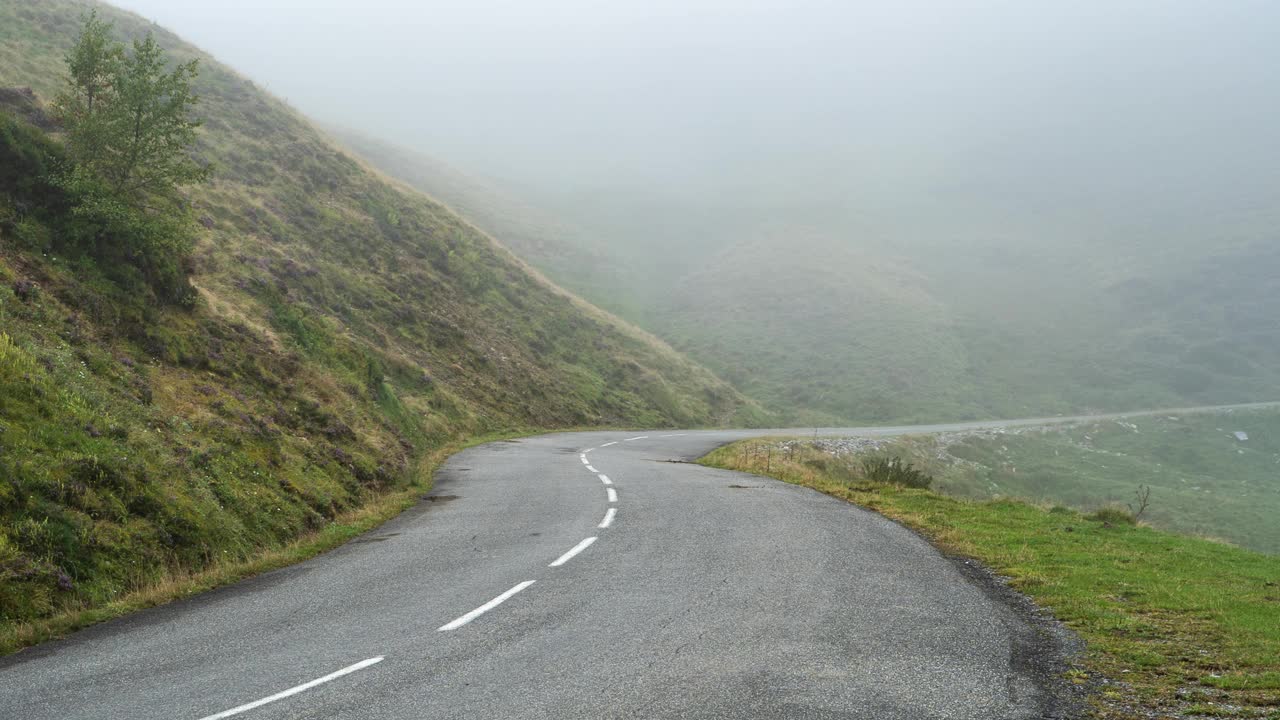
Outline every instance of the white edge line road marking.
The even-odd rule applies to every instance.
[[[614,445],[618,444],[617,443],[617,441],[613,441],[611,442],[602,444],[600,447],[606,447]]]
[[[486,612],[493,609],[524,589],[532,585],[535,581],[529,580],[520,583],[488,602],[445,625],[441,626],[437,631],[448,631],[456,629],[465,625]]]
[[[645,439],[648,439],[649,436],[640,436],[636,437],[630,438],[624,440],[623,442],[627,442]]]
[[[291,696],[378,663],[382,661],[384,657],[376,657],[368,659],[347,667],[325,676],[256,701],[203,718],[202,720],[218,720],[240,714],[256,708]]]
[[[603,520],[598,526],[598,528],[608,528],[613,522],[616,512],[616,508],[609,508],[606,513]]]
[[[587,465],[586,467],[590,472],[594,473],[598,473],[598,470],[592,466],[591,465]]]
[[[611,504],[617,502],[617,494],[613,487],[607,487],[608,500]]]
[[[583,456],[584,455],[591,452],[597,448],[588,448],[584,450],[582,452]]]
[[[607,477],[609,476],[602,474],[597,475],[604,485],[612,485],[612,481]]]
[[[592,536],[585,539],[551,563],[547,567],[557,567],[562,565],[584,550],[597,540],[597,537]]]
[[[589,464],[589,462],[584,455],[581,458],[581,462],[585,465]]]

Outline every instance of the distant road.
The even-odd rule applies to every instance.
[[[418,720],[437,718],[770,718],[977,719],[1058,717],[1054,678],[1063,640],[990,583],[891,521],[819,493],[775,481],[683,463],[737,438],[814,431],[806,430],[556,434],[481,446],[457,455],[442,470],[429,500],[377,530],[321,557],[200,596],[114,621],[0,660],[0,717],[28,720],[212,720],[229,717]],[[1120,415],[889,428],[818,429],[821,434],[903,434],[1134,416]]]
[[[816,433],[821,436],[893,436],[915,434],[930,434],[973,430],[1047,426],[1051,425],[1160,416],[1172,416],[1218,412],[1280,408],[1280,401],[1160,409],[1109,413],[998,420],[972,421],[926,425],[849,427],[843,428],[798,428],[764,431],[772,435],[812,435]]]

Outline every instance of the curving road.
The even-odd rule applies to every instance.
[[[439,474],[432,494],[414,510],[326,555],[203,595],[94,627],[0,660],[0,719],[207,720],[513,718],[760,718],[977,719],[1062,717],[1071,703],[1059,694],[1060,659],[1071,640],[979,570],[942,556],[917,536],[882,517],[812,491],[752,476],[683,464],[728,441],[767,434],[890,435],[1277,405],[1271,403],[1092,416],[907,427],[630,434],[607,432],[550,435],[477,447],[453,457]]]
[[[1062,640],[996,587],[894,523],[819,493],[769,480],[672,461],[694,460],[719,444],[755,433],[706,431],[636,435],[607,432],[550,435],[477,447],[450,459],[427,501],[370,534],[310,561],[184,601],[114,621],[0,660],[0,717],[27,720],[257,719],[614,718],[1037,718],[1058,716],[1053,680]]]

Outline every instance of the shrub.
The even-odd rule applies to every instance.
[[[1106,506],[1099,509],[1087,517],[1091,520],[1102,523],[1107,526],[1116,525],[1136,525],[1137,521],[1134,515],[1126,509],[1115,506]]]
[[[912,488],[926,489],[930,487],[933,481],[932,476],[913,466],[908,462],[897,457],[876,457],[864,459],[863,464],[863,472],[868,480],[882,484],[889,484]]]
[[[47,227],[35,219],[28,216],[17,221],[14,226],[13,233],[20,246],[26,249],[37,252],[46,252],[52,248],[52,235]]]
[[[33,358],[16,345],[10,336],[0,331],[0,379],[11,378],[19,378],[32,372],[35,365]]]
[[[64,154],[61,145],[46,133],[0,108],[0,195],[8,195],[16,210],[23,210],[27,206],[43,206],[55,204],[59,201],[59,191],[48,182],[49,177],[63,160]]]

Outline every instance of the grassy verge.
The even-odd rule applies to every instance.
[[[510,432],[487,435],[445,445],[430,452],[416,465],[411,484],[377,497],[357,508],[339,515],[324,527],[278,547],[268,549],[243,560],[225,561],[197,571],[175,567],[151,584],[104,604],[66,610],[52,617],[32,621],[0,623],[0,657],[42,642],[56,639],[81,628],[203,592],[266,572],[304,561],[341,545],[349,540],[382,524],[417,503],[425,492],[430,490],[435,470],[451,455],[465,448],[492,441],[522,436],[530,432]]]
[[[976,501],[945,496],[932,491],[868,482],[859,459],[832,456],[803,441],[758,440],[731,445],[709,454],[703,464],[761,474],[819,490],[883,514],[922,533],[943,550],[976,559],[1003,576],[1085,639],[1089,648],[1071,680],[1096,686],[1092,702],[1095,717],[1108,719],[1232,717],[1280,719],[1280,558],[1194,537],[1181,536],[1126,522],[1125,514],[1117,512],[1109,523],[1063,507],[1047,508],[1015,500]]]

